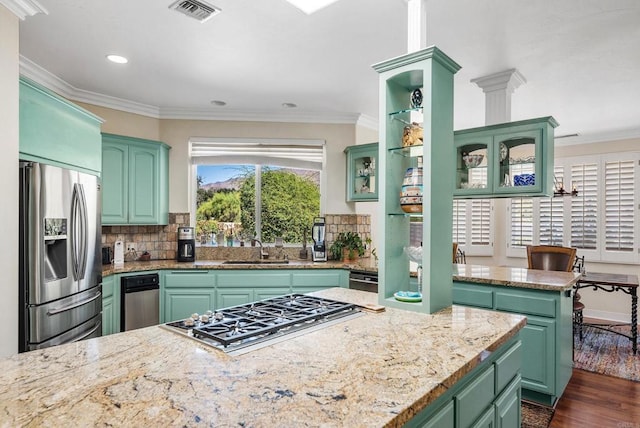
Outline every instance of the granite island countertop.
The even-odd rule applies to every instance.
[[[453,280],[476,283],[499,285],[511,287],[525,288],[541,290],[556,291],[560,292],[571,289],[581,276],[581,273],[538,270],[524,268],[476,265],[468,264],[454,264],[453,271]]]
[[[495,350],[515,335],[527,321],[519,315],[454,306],[430,315],[387,308],[381,313],[370,313],[238,356],[232,356],[156,326],[16,355],[0,361],[0,426],[94,426],[98,425],[125,426],[135,425],[239,427],[308,426],[399,427],[428,405],[480,363],[487,351]],[[359,303],[377,303],[376,294],[344,289],[328,289],[314,294]]]

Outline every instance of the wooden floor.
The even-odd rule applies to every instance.
[[[602,428],[606,427],[619,428],[640,428],[640,383],[581,370],[574,369],[572,377],[564,393],[556,405],[556,410],[551,423],[550,428],[573,427],[587,428],[592,427]]]

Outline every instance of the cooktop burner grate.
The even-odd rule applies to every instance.
[[[186,331],[195,338],[216,345],[225,349],[229,347],[236,348],[268,340],[274,336],[280,336],[311,327],[318,324],[348,316],[359,312],[355,305],[329,299],[299,294],[290,294],[247,304],[221,309],[210,315],[206,321],[194,320],[194,325],[187,325],[184,320],[169,323],[165,325]]]

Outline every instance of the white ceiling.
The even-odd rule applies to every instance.
[[[120,103],[131,110],[158,117],[252,118],[268,120],[306,118],[354,121],[360,114],[376,120],[378,112],[378,76],[370,65],[406,53],[407,0],[340,0],[308,17],[284,0],[208,0],[223,11],[203,24],[167,8],[174,0],[37,0],[49,13],[39,14],[20,22],[21,72],[44,81],[48,71],[61,80],[57,85],[72,98],[107,105]],[[560,124],[555,135],[579,133],[579,138],[566,138],[565,143],[640,136],[640,0],[428,0],[427,44],[437,46],[463,67],[455,76],[455,129],[484,125],[484,93],[469,80],[515,67],[528,81],[515,91],[512,100],[512,120],[552,115]],[[113,52],[130,58],[127,65],[111,64],[104,58]],[[211,100],[226,100],[226,107],[211,106]],[[298,109],[282,109],[283,102],[297,103]]]

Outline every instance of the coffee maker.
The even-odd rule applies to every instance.
[[[312,249],[312,261],[327,261],[327,252],[325,238],[325,217],[318,217],[314,219],[314,223],[312,227],[312,238],[314,243]]]
[[[195,235],[193,227],[178,227],[178,238],[177,261],[182,262],[191,262],[195,261]]]

